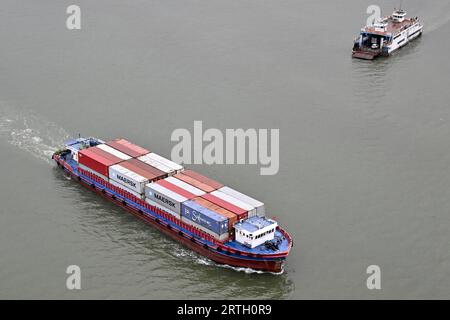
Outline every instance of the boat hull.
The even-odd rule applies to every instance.
[[[186,234],[180,232],[159,219],[155,219],[143,214],[138,210],[124,203],[119,199],[115,198],[107,193],[98,188],[94,187],[90,184],[82,179],[65,165],[64,161],[58,158],[54,158],[55,162],[65,171],[81,184],[97,194],[123,208],[136,217],[148,224],[151,225],[174,240],[181,243],[188,248],[205,257],[206,257],[219,264],[226,265],[238,268],[248,268],[259,271],[278,273],[282,272],[286,257],[264,258],[238,256],[216,248],[212,248],[198,241],[193,237],[186,237]]]

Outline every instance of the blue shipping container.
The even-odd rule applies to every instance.
[[[223,234],[228,232],[228,219],[204,207],[193,201],[189,200],[182,203],[181,214],[183,216],[195,223],[198,224],[219,235]]]

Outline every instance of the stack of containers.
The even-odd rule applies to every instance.
[[[212,193],[209,193],[202,196],[205,199],[235,214],[239,220],[247,219],[248,217],[248,210],[242,208],[230,202],[211,194]]]
[[[248,196],[239,192],[236,190],[226,186],[225,186],[219,189],[218,189],[218,190],[239,200],[252,206],[256,209],[256,215],[262,217],[266,216],[265,215],[265,208],[264,203]]]
[[[192,179],[190,180],[192,181],[196,181],[204,185],[206,185],[209,190],[208,191],[204,190],[206,192],[211,192],[220,188],[224,186],[224,185],[210,178],[204,176],[194,171],[190,170],[185,170],[181,173],[186,180],[186,176]],[[189,183],[191,182],[185,181]]]
[[[155,206],[168,212],[172,215],[180,219],[181,204],[186,201],[197,197],[197,195],[191,192],[168,181],[164,180],[159,180],[155,182],[147,184],[145,187],[145,201],[149,204]]]
[[[138,161],[139,160],[149,165],[158,169],[158,170],[162,171],[168,175],[172,175],[176,173],[175,169],[154,159],[154,158],[151,153],[138,157]]]
[[[146,149],[132,143],[124,139],[117,139],[106,142],[107,145],[113,148],[134,158],[150,153],[150,151]]]
[[[210,210],[223,216],[228,219],[228,230],[231,237],[232,235],[232,231],[234,230],[233,226],[238,220],[238,219],[237,215],[213,203],[201,197],[200,197],[193,199],[195,202],[204,207]]]
[[[214,237],[216,239],[220,241],[224,241],[229,239],[228,219],[224,216],[214,212],[197,203],[196,201],[189,200],[182,203],[181,208],[181,219],[182,221],[195,227]]]
[[[233,205],[238,207],[248,212],[247,213],[248,218],[255,216],[256,216],[256,208],[251,205],[240,200],[221,191],[217,190],[216,190],[212,192],[211,191],[211,195],[221,199],[226,202]]]
[[[149,181],[149,179],[125,167],[122,162],[121,164],[117,164],[109,167],[109,183],[130,193],[139,198],[143,199],[144,190],[145,186]]]
[[[108,181],[109,173],[109,167],[124,161],[124,158],[130,158],[130,157],[122,153],[113,154],[100,148],[98,146],[80,150],[78,153],[78,159],[80,168],[97,176],[106,181]]]

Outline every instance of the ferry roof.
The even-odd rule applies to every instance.
[[[382,31],[378,29],[374,26],[367,26],[363,28],[363,32],[366,32],[371,34],[386,35],[395,35],[399,33],[404,29],[402,28],[408,27],[414,24],[417,21],[413,18],[409,19],[405,19],[404,21],[400,22],[396,22],[393,18],[392,16],[386,18],[382,21],[385,23],[385,29],[386,30]]]
[[[259,230],[271,225],[276,224],[274,221],[263,217],[254,216],[247,219],[242,222],[240,222],[236,223],[234,227],[238,230],[243,230],[251,233]]]
[[[77,150],[84,149],[86,145],[87,144],[93,146],[102,143],[102,141],[98,139],[92,138],[83,138],[82,137],[75,139],[71,139],[67,141],[64,143],[67,147],[71,147]],[[93,142],[92,144],[90,143]]]

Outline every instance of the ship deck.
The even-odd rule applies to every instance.
[[[377,31],[375,27],[367,27],[365,28],[365,32],[372,34],[382,35],[386,35],[391,34],[394,36],[399,33],[403,30],[413,25],[416,21],[414,18],[405,19],[404,21],[400,22],[396,22],[391,18],[393,17],[389,17],[386,22],[387,22],[386,30],[384,31]]]

